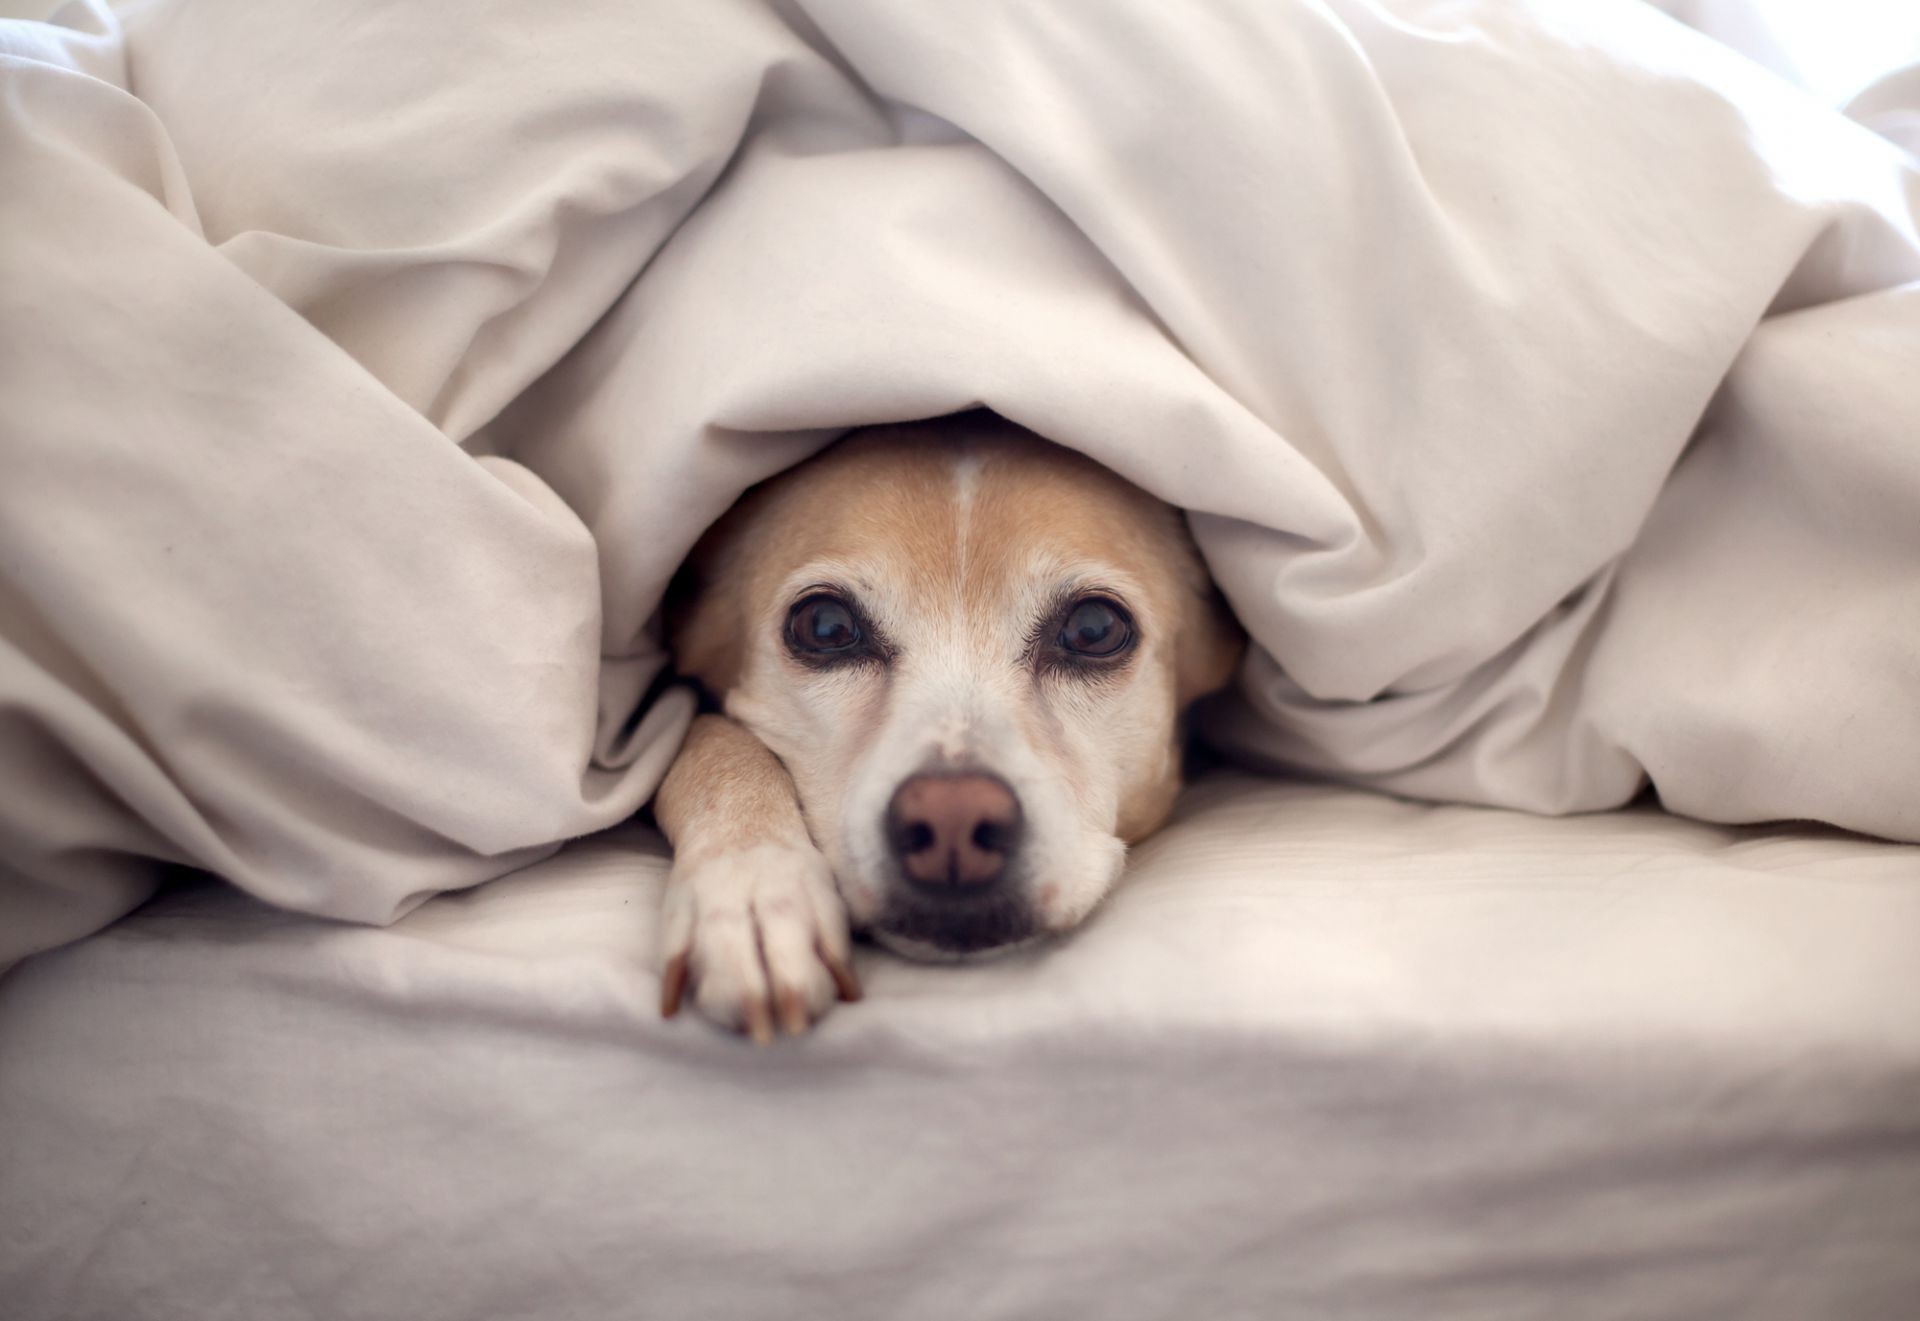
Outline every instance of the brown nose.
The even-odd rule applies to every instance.
[[[890,801],[886,822],[888,839],[906,879],[919,886],[947,891],[979,890],[1003,879],[1008,857],[1017,842],[1022,820],[1020,804],[1010,788],[996,777],[978,773],[913,775],[901,783]]]

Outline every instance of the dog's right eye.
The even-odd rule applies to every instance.
[[[788,613],[787,638],[790,647],[798,654],[822,657],[828,657],[850,652],[859,647],[865,639],[857,618],[848,603],[829,595],[817,594],[798,601]]]

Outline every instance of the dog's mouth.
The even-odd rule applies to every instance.
[[[1030,903],[1023,896],[1001,892],[975,898],[930,898],[897,890],[867,930],[878,943],[904,956],[927,961],[954,961],[992,956],[1031,943],[1045,934]]]

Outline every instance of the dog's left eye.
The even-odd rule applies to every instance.
[[[859,646],[864,639],[859,623],[849,605],[836,597],[821,594],[805,598],[795,604],[789,613],[787,631],[789,644],[798,652],[824,656],[848,652]]]
[[[1128,617],[1113,603],[1097,597],[1080,599],[1070,607],[1064,618],[1058,640],[1060,647],[1073,655],[1096,659],[1110,659],[1123,653],[1134,642],[1134,630]]]

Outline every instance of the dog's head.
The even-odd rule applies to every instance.
[[[1074,926],[1095,906],[1120,873],[1126,846],[1162,823],[1180,786],[1180,716],[1192,699],[1225,683],[1243,645],[1175,510],[1074,452],[1052,445],[987,413],[860,432],[750,492],[696,549],[670,614],[671,641],[681,672],[699,680],[787,766],[812,836],[833,868],[852,922],[903,953],[952,956],[994,949]]]

